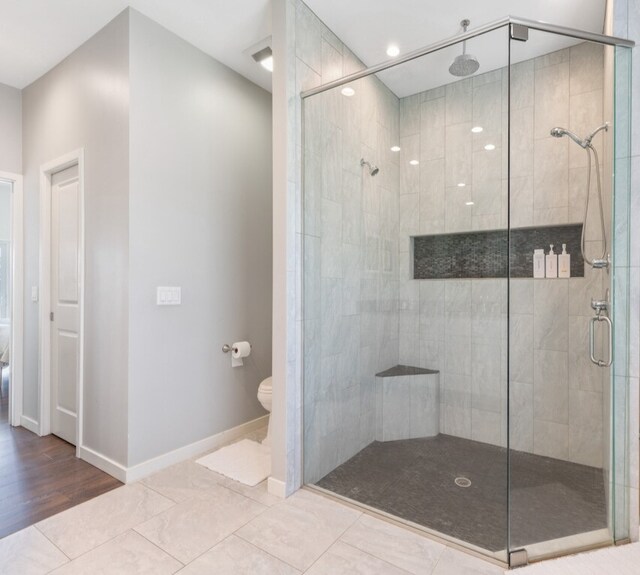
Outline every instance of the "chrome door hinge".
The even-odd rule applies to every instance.
[[[50,321],[53,322],[54,320],[54,312],[51,311],[50,314]]]
[[[529,28],[521,24],[512,23],[510,29],[510,39],[525,42],[529,40]]]
[[[528,554],[525,548],[514,550],[509,553],[509,566],[512,568],[522,567],[523,566],[528,565]]]

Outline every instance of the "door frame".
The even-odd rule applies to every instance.
[[[74,165],[78,165],[79,195],[79,248],[78,252],[79,304],[79,326],[78,330],[79,348],[78,383],[76,411],[77,415],[76,434],[76,453],[79,453],[82,442],[83,414],[84,357],[85,243],[84,175],[84,149],[80,148],[44,164],[40,166],[40,257],[39,266],[40,288],[39,323],[40,328],[39,377],[39,394],[40,412],[39,435],[43,436],[51,433],[51,323],[49,317],[51,309],[51,215],[52,175]]]
[[[11,361],[10,366],[11,372],[9,388],[9,423],[12,427],[21,425],[23,402],[23,344],[24,322],[24,265],[23,198],[23,175],[0,171],[0,179],[12,183],[11,210],[11,268],[10,272],[11,322],[11,338],[10,345]]]

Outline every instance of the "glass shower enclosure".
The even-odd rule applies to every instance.
[[[303,93],[304,370],[303,375],[304,483],[392,519],[511,565],[623,540],[628,537],[626,438],[628,406],[623,378],[627,348],[629,157],[629,108],[630,42],[515,18],[508,18]]]

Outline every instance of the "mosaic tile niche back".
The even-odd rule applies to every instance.
[[[566,244],[567,253],[571,255],[571,277],[584,277],[584,263],[580,246],[581,242],[582,224],[570,224],[566,225],[522,228],[459,233],[418,236],[413,237],[413,279],[508,278],[533,278],[533,257],[534,249],[544,249],[545,254],[549,253],[550,245],[553,244],[555,254],[562,253],[562,244]]]

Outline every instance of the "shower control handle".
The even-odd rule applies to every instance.
[[[612,322],[608,316],[598,314],[590,319],[589,328],[589,349],[591,362],[600,367],[610,367],[612,363],[612,355],[613,351],[612,340]],[[608,359],[606,360],[596,359],[595,354],[595,324],[604,321],[607,326],[608,348]]]

